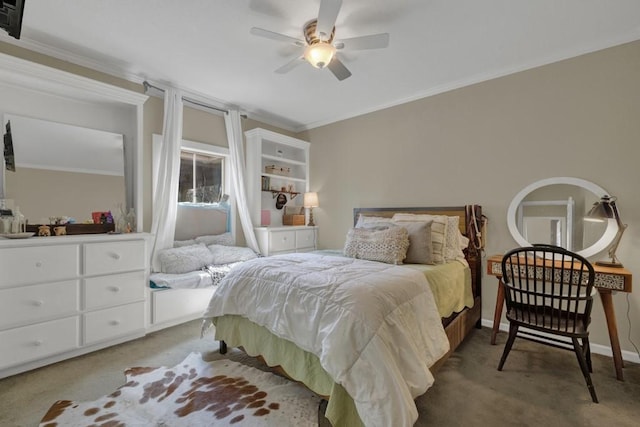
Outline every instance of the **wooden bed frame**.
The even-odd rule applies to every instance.
[[[368,216],[386,217],[391,218],[396,213],[405,213],[456,216],[460,217],[459,228],[463,235],[469,239],[469,246],[463,251],[470,267],[474,302],[473,308],[467,308],[447,318],[443,318],[443,325],[450,344],[450,350],[431,368],[432,372],[438,369],[456,349],[473,328],[481,329],[481,288],[482,268],[481,261],[482,241],[480,232],[482,228],[482,210],[480,205],[468,205],[455,207],[419,207],[397,208],[355,208],[353,212],[355,225],[361,215]],[[224,355],[227,351],[227,346],[224,341],[220,341],[220,353]],[[280,368],[279,372],[286,376],[286,372]]]

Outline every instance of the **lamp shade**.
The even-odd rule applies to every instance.
[[[337,49],[332,44],[325,42],[319,42],[314,44],[309,45],[305,50],[304,56],[307,61],[313,66],[317,68],[321,69],[327,66],[331,61]]]
[[[318,196],[316,192],[308,192],[304,194],[303,206],[306,208],[310,208],[319,207]]]
[[[616,198],[605,195],[597,202],[595,202],[587,214],[584,220],[591,221],[603,221],[609,219],[617,219],[616,214],[614,210]]]

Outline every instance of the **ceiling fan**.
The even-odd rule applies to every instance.
[[[336,55],[337,51],[344,49],[358,50],[386,48],[389,43],[389,33],[382,33],[339,40],[335,40],[335,23],[342,4],[342,0],[321,0],[319,11],[317,19],[310,20],[303,27],[304,40],[256,27],[251,28],[250,33],[254,35],[293,44],[300,47],[304,47],[303,53],[297,55],[274,72],[284,74],[303,62],[307,62],[319,69],[328,68],[340,82],[351,76],[351,73]]]

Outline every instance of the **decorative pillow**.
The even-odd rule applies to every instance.
[[[196,237],[195,239],[197,243],[201,243],[205,245],[217,244],[220,245],[232,246],[236,244],[235,243],[231,232],[226,232],[221,234],[215,235],[205,235]]]
[[[392,218],[385,217],[371,216],[367,216],[360,214],[357,222],[355,226],[357,228],[363,228],[372,226],[372,224],[378,225],[387,224],[393,224]]]
[[[245,261],[256,258],[257,254],[250,248],[246,247],[232,246],[214,244],[207,246],[207,247],[214,257],[212,263],[218,265]]]
[[[195,239],[191,239],[189,240],[180,240],[174,241],[173,246],[174,248],[188,246],[192,246],[198,244]]]
[[[403,222],[397,222],[397,224],[406,229],[407,229],[410,243],[404,263],[421,264],[433,264],[433,255],[431,226],[433,221],[407,221]]]
[[[461,234],[459,230],[459,224],[460,216],[447,216],[447,230],[446,234],[445,255],[445,260],[449,261],[457,259],[460,257],[464,258],[464,254],[460,251],[460,238]]]
[[[396,224],[400,224],[404,222],[427,221],[432,221],[431,229],[432,249],[433,256],[432,261],[435,264],[441,264],[445,263],[445,251],[447,223],[447,216],[443,215],[413,214],[398,213],[393,216],[393,220]]]
[[[350,229],[347,235],[344,251],[345,255],[350,257],[394,264],[401,264],[406,255],[409,244],[409,237],[407,229],[402,227],[391,227],[384,230],[375,230],[364,228],[354,228]]]
[[[198,270],[207,265],[212,263],[213,256],[209,249],[204,244],[196,244],[198,245],[187,246],[176,248],[165,249],[159,253],[158,258],[160,262],[162,273],[180,274]]]

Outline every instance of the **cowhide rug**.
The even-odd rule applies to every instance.
[[[52,405],[40,423],[40,427],[69,426],[101,426],[105,427],[150,426],[317,426],[320,398],[301,385],[273,374],[226,359],[209,362],[203,361],[200,353],[192,353],[180,364],[172,368],[130,368],[125,373],[126,383],[111,394],[90,402],[77,402],[61,400]]]

